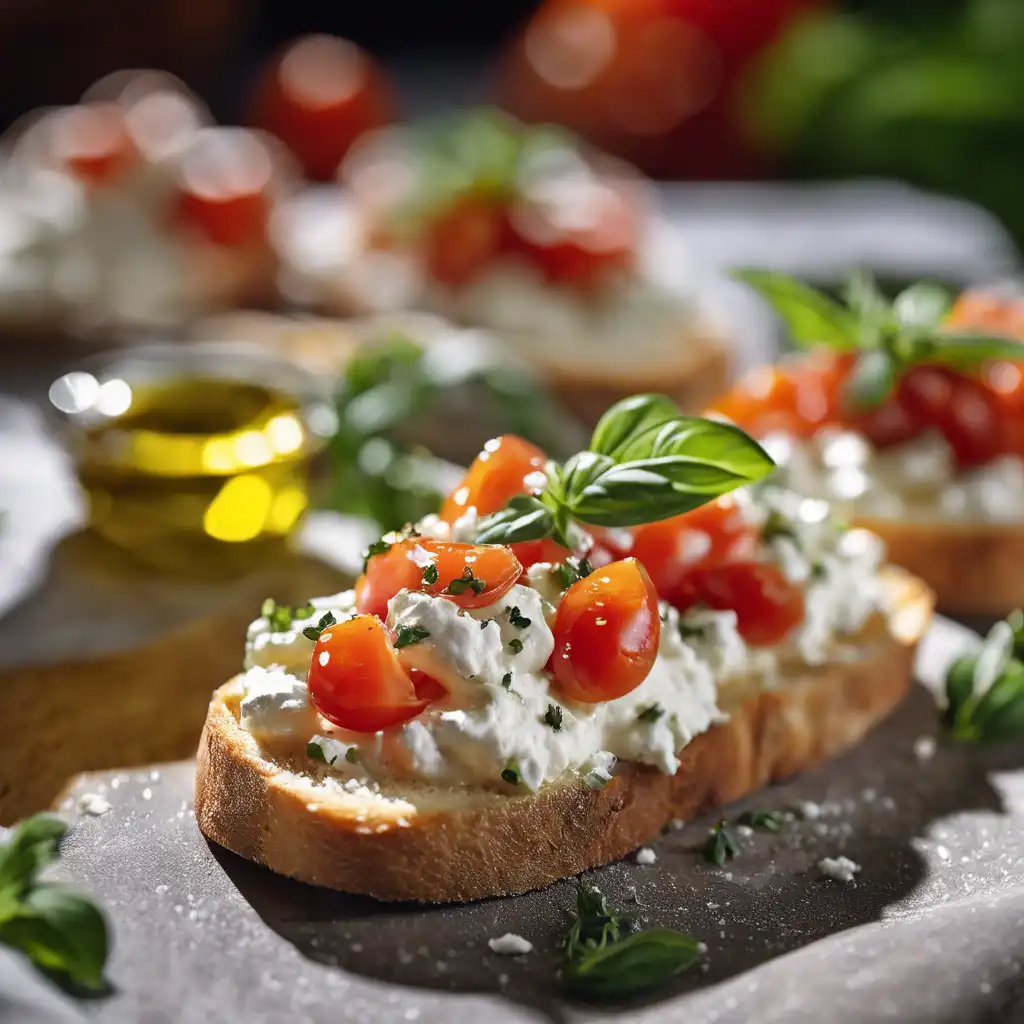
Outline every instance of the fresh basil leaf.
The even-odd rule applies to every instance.
[[[947,704],[943,717],[944,724],[949,728],[953,728],[960,710],[972,696],[977,659],[976,655],[965,654],[958,657],[950,666],[947,671],[945,685]]]
[[[604,894],[594,885],[588,885],[580,881],[576,890],[576,907],[569,927],[562,941],[562,946],[569,961],[581,958],[589,952],[603,947],[628,933],[633,923],[632,917],[614,908],[610,907]]]
[[[62,886],[44,884],[35,887],[24,897],[22,914],[0,927],[0,942],[21,950],[39,967],[65,976],[77,985],[94,991],[103,987],[103,970],[109,950],[108,922],[97,906],[86,897]]]
[[[865,411],[878,407],[891,395],[896,385],[898,376],[896,363],[890,353],[881,349],[864,351],[858,356],[854,367],[843,388],[843,399],[849,409],[856,411]]]
[[[658,928],[638,932],[594,950],[567,964],[562,974],[567,987],[574,995],[590,999],[622,999],[660,987],[697,962],[700,955],[699,945],[694,939],[674,930]]]
[[[1014,660],[986,692],[979,698],[971,716],[971,723],[975,737],[982,742],[996,742],[1016,736],[1024,726],[1024,665]]]
[[[786,274],[750,268],[735,270],[732,276],[751,287],[766,300],[783,322],[796,346],[807,348],[823,345],[839,350],[851,350],[858,347],[859,326],[856,316],[823,293]]]
[[[893,304],[893,310],[899,322],[907,326],[928,327],[935,327],[944,320],[952,304],[951,294],[939,284],[921,281],[909,286],[898,294]]]
[[[535,497],[522,495],[512,498],[504,509],[482,519],[477,530],[476,544],[509,544],[542,539],[552,536],[555,530],[555,519],[550,508]]]
[[[702,850],[704,859],[718,867],[722,867],[726,862],[736,856],[739,851],[737,844],[724,819],[714,827]]]
[[[679,456],[613,465],[590,477],[580,474],[572,482],[583,482],[583,489],[567,494],[567,507],[570,514],[582,523],[600,526],[633,526],[668,518],[690,511],[711,499],[751,482],[748,475],[733,472],[724,466]]]
[[[60,819],[51,815],[37,814],[20,823],[12,829],[6,841],[0,848],[0,894],[11,893],[18,895],[33,884],[37,872],[56,858],[58,845],[68,826]]]
[[[931,362],[958,368],[971,368],[989,360],[1001,359],[1015,361],[1024,360],[1024,343],[1003,336],[960,332],[939,331],[914,339],[913,362]]]
[[[843,296],[848,308],[863,320],[879,324],[889,317],[892,311],[889,303],[879,288],[873,274],[863,269],[857,269],[848,275],[843,292]]]
[[[665,422],[679,417],[679,410],[667,396],[658,394],[641,394],[624,399],[611,406],[597,422],[590,444],[590,451],[620,459],[620,449],[629,444],[639,435]]]
[[[737,819],[738,823],[752,828],[775,832],[779,832],[782,828],[785,819],[781,813],[775,811],[758,809],[745,812]]]

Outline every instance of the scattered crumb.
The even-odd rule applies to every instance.
[[[702,942],[697,942],[697,949],[700,954],[705,954],[708,948],[706,943]]]
[[[151,788],[147,787],[142,790],[142,796],[144,800],[148,800],[152,799],[153,793]]]
[[[397,957],[401,965],[406,966],[412,963],[414,959],[414,955],[400,946],[397,952]]]
[[[355,953],[359,953],[363,951],[363,945],[359,943],[352,943],[350,946],[350,950]]]
[[[917,760],[923,762],[931,759],[934,755],[936,751],[937,745],[935,738],[929,735],[922,735],[914,741],[912,749]]]
[[[654,850],[648,847],[642,847],[637,852],[635,856],[635,860],[637,864],[646,866],[656,863],[657,856]]]
[[[497,938],[488,939],[488,947],[497,954],[514,956],[530,953],[534,947],[530,941],[515,933],[507,933]]]
[[[936,853],[939,858],[944,861],[950,860],[951,854],[948,848],[943,845],[938,845],[936,848]]]
[[[754,829],[750,826],[741,824],[736,827],[737,834],[743,837],[748,838],[754,834]]]
[[[830,878],[847,883],[853,883],[856,874],[862,869],[859,864],[844,856],[841,855],[835,858],[823,858],[818,861],[818,867],[821,872]]]
[[[816,820],[822,815],[822,809],[821,805],[811,801],[803,801],[797,806],[803,818],[807,820]]]
[[[873,788],[870,787],[863,789],[861,795],[863,800],[868,803],[873,802],[877,796],[877,791]]]
[[[92,792],[87,792],[80,797],[77,804],[79,812],[92,816],[101,816],[111,810],[111,805],[102,795]]]
[[[733,881],[733,872],[725,872],[723,878],[728,881]]]
[[[824,836],[829,834],[829,825],[824,822],[816,822],[814,828],[816,833],[820,835]]]
[[[499,985],[504,986],[508,984],[509,980],[509,976],[503,973],[498,975],[498,979]]]
[[[896,805],[895,800],[891,797],[887,796],[882,799],[882,805],[885,809],[890,810],[896,810]]]
[[[630,899],[635,903],[639,905],[641,901],[637,892],[636,886],[630,886],[629,889],[630,895]]]
[[[674,818],[669,820],[668,825],[673,830],[680,830],[685,827],[685,820],[678,818]]]

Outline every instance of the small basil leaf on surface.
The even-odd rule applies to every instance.
[[[641,394],[624,399],[611,406],[600,419],[594,430],[590,445],[591,452],[619,458],[621,449],[652,428],[679,417],[679,410],[667,396],[658,394]]]
[[[946,316],[952,304],[951,296],[947,289],[935,283],[923,281],[911,285],[898,294],[893,303],[892,309],[897,319],[904,325],[924,327],[938,326]]]
[[[1014,660],[984,694],[978,699],[972,710],[970,721],[973,737],[982,742],[997,742],[1017,735],[1024,726],[1024,665]]]
[[[555,529],[554,515],[549,507],[535,497],[522,495],[511,499],[506,507],[498,512],[483,518],[480,522],[476,538],[477,544],[511,544],[551,537]]]
[[[632,917],[609,906],[607,899],[597,887],[579,881],[576,891],[576,907],[562,943],[567,959],[574,960],[617,939],[628,932],[632,925]]]
[[[759,809],[745,812],[737,819],[738,823],[752,828],[775,832],[780,831],[784,823],[784,818],[779,812]]]
[[[708,862],[721,867],[739,852],[738,846],[724,819],[712,829],[710,835],[703,848],[703,856]]]
[[[626,998],[660,987],[697,962],[700,955],[699,944],[692,938],[674,930],[657,928],[638,932],[599,947],[568,963],[563,970],[563,979],[569,991],[576,996],[593,1000]]]
[[[851,350],[858,347],[859,326],[856,316],[823,293],[788,275],[753,268],[733,271],[733,277],[753,288],[768,303],[783,322],[795,345],[805,348],[823,345],[839,350]]]
[[[943,721],[947,728],[954,729],[959,710],[969,701],[973,692],[974,676],[978,656],[965,654],[960,656],[952,663],[947,671],[945,686],[947,704],[943,714]]]
[[[865,411],[878,407],[890,396],[896,385],[898,377],[898,366],[890,353],[881,349],[863,351],[857,358],[851,374],[847,379],[843,388],[843,398],[848,408],[854,411]]]
[[[0,896],[12,895],[16,897],[33,884],[37,872],[56,858],[58,845],[67,830],[66,824],[58,817],[38,813],[12,828],[6,840],[0,847]]]

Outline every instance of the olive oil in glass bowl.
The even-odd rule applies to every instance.
[[[67,426],[68,443],[88,505],[89,525],[95,533],[151,565],[178,572],[243,567],[280,552],[308,506],[309,464],[337,427],[328,381],[295,365],[240,344],[157,344],[97,357],[54,382],[48,396]]]

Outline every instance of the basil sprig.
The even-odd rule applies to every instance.
[[[998,742],[1024,734],[1024,613],[1015,610],[1006,620],[994,624],[978,653],[961,655],[949,667],[946,678],[947,705],[943,715],[943,722],[955,739],[967,742],[982,743]]]
[[[38,873],[56,858],[58,845],[66,830],[64,822],[50,815],[37,815],[26,820],[11,830],[6,842],[0,845],[0,943],[21,951],[40,969],[80,988],[95,991],[104,988],[103,971],[109,948],[108,926],[105,916],[91,900],[67,887],[38,881]]]
[[[935,283],[915,282],[889,302],[870,275],[861,271],[851,275],[846,284],[843,303],[787,275],[766,270],[741,269],[733,275],[756,290],[782,320],[795,344],[802,348],[825,346],[838,351],[859,353],[844,395],[854,411],[864,411],[880,405],[894,390],[903,374],[915,364],[938,364],[967,370],[991,359],[1023,359],[1024,350],[1020,342],[1004,336],[954,330],[942,326],[952,302],[948,291]]]
[[[664,928],[637,930],[632,917],[610,907],[604,895],[595,887],[580,883],[577,889],[577,907],[562,944],[567,959],[562,971],[563,982],[573,995],[592,1000],[628,998],[663,985],[699,960],[700,946],[694,939],[680,932]]]
[[[546,465],[546,483],[538,494],[513,498],[505,509],[482,520],[476,540],[483,544],[508,544],[551,537],[571,548],[570,527],[572,522],[609,527],[627,527],[660,520],[687,512],[725,493],[765,477],[775,465],[760,445],[736,426],[716,421],[681,415],[672,401],[663,395],[647,394],[630,397],[612,406],[597,424],[588,450],[571,457],[563,467],[551,461]]]

